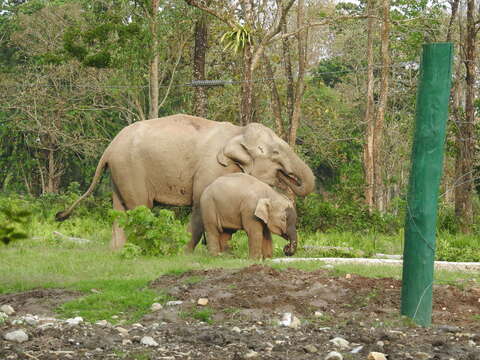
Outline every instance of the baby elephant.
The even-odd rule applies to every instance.
[[[272,257],[273,250],[271,232],[289,240],[289,244],[284,247],[284,252],[288,257],[295,253],[297,245],[297,238],[296,227],[297,215],[292,202],[272,189],[270,186],[251,176],[243,173],[234,173],[218,178],[205,189],[200,199],[200,212],[201,219],[192,219],[191,225],[193,248],[198,243],[204,231],[206,232],[208,249],[212,255],[216,255],[226,247],[225,241],[237,230],[244,229],[247,233],[249,241],[249,256],[256,259]]]

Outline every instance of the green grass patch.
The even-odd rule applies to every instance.
[[[163,303],[172,299],[166,295],[147,288],[148,279],[136,279],[134,280],[82,281],[75,284],[71,289],[80,290],[90,294],[64,304],[59,307],[58,311],[62,316],[67,317],[82,316],[85,320],[93,322],[104,319],[114,323],[123,320],[128,323],[137,321],[148,312],[150,307],[153,302],[158,302]],[[92,289],[95,289],[95,293],[92,293]],[[119,318],[111,318],[116,315]]]
[[[203,307],[201,308],[194,308],[188,311],[181,312],[180,315],[183,318],[192,318],[210,324],[214,323],[212,318],[214,313],[214,310],[208,307]]]

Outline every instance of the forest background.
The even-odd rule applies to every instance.
[[[298,201],[301,231],[400,234],[404,221],[421,44],[428,42],[453,41],[455,48],[444,170],[439,199],[439,232],[451,234],[467,234],[470,246],[480,253],[477,236],[480,232],[479,200],[478,125],[476,114],[480,105],[475,96],[478,85],[477,46],[480,23],[479,4],[474,0],[372,0],[351,2],[322,0],[52,0],[3,0],[0,14],[0,175],[1,203],[5,210],[17,199],[30,202],[32,209],[50,218],[54,207],[61,208],[88,187],[101,153],[120,129],[136,121],[178,113],[185,113],[242,125],[255,121],[271,127],[307,161],[317,177],[316,193]],[[94,200],[86,205],[88,209],[108,209],[110,184],[105,176]],[[185,220],[186,210],[175,209],[177,215]]]

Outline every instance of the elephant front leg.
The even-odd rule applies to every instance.
[[[264,229],[262,247],[262,254],[264,259],[273,257],[273,245],[272,236],[270,230],[265,225]]]
[[[263,254],[262,253],[263,239],[264,241],[263,230],[263,226],[256,221],[254,225],[250,225],[248,229],[246,229],[248,235],[249,247],[249,258],[258,260],[262,258]]]

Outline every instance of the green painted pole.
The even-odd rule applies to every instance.
[[[431,325],[432,305],[432,294],[435,248],[436,223],[439,187],[442,173],[446,125],[451,82],[451,69],[453,49],[452,43],[434,43],[423,45],[423,49],[417,93],[415,126],[412,156],[412,161],[407,202],[407,212],[405,228],[405,238],[401,303],[401,314],[408,316],[416,323],[422,326],[427,326]]]

